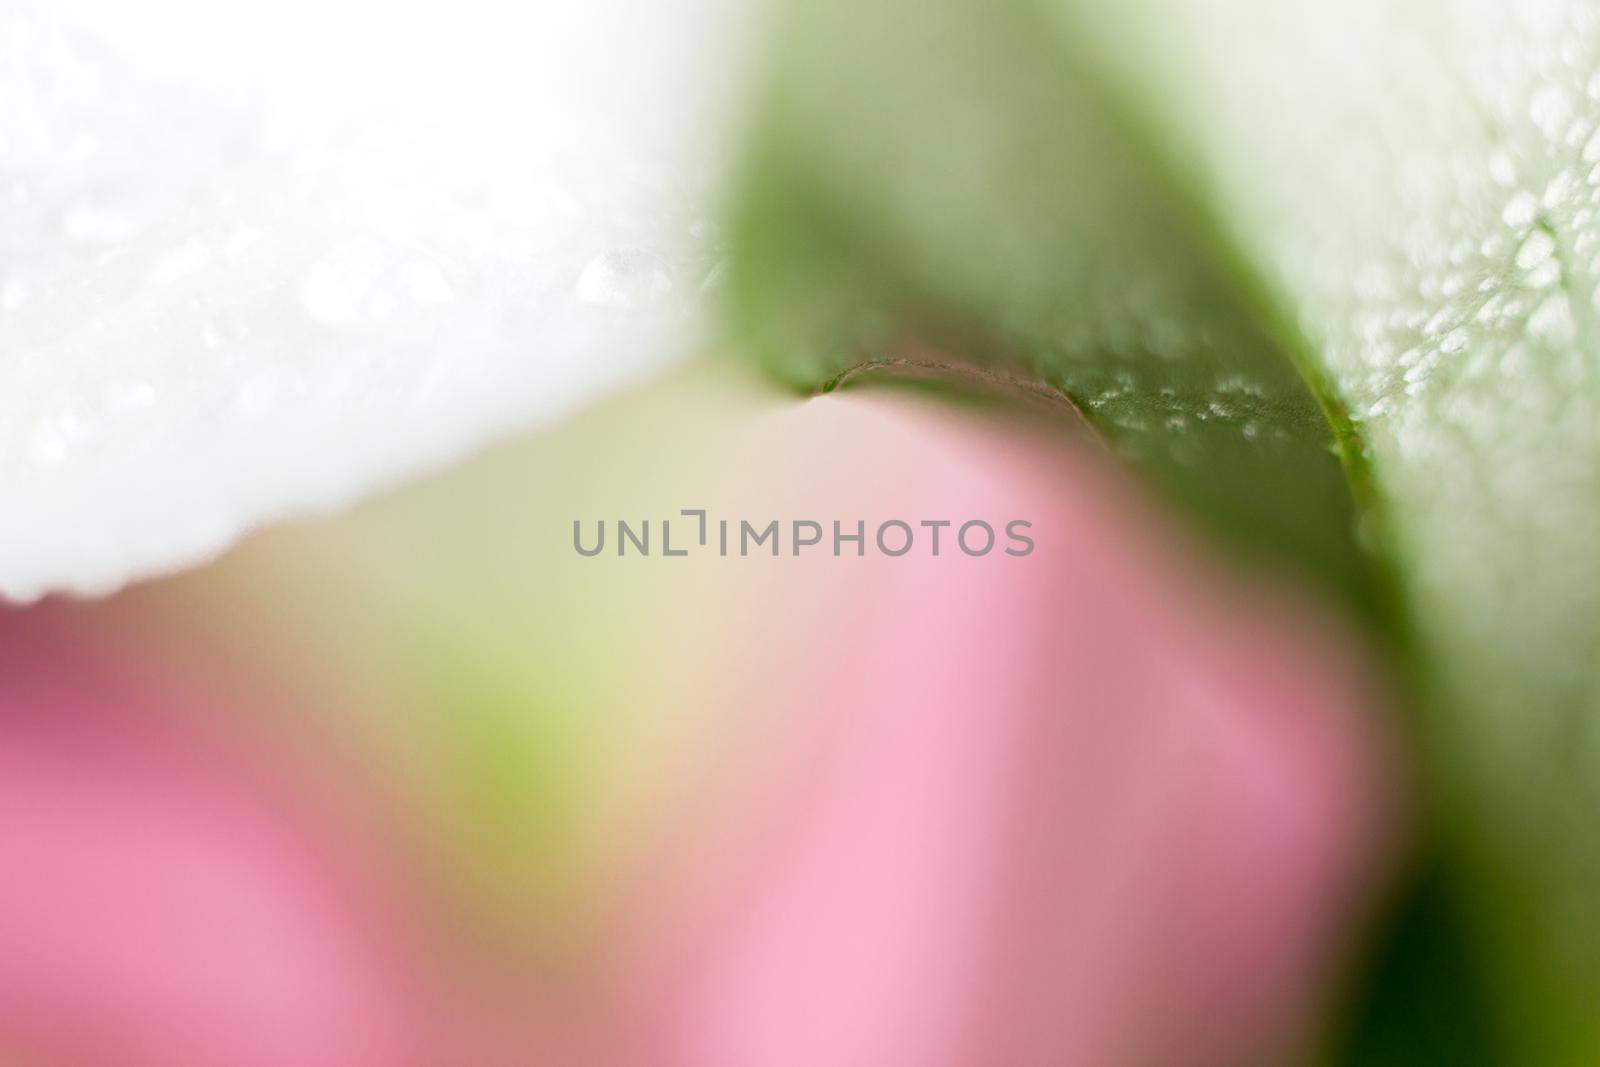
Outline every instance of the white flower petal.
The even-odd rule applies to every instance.
[[[93,592],[211,555],[254,524],[330,507],[456,456],[492,435],[558,417],[586,399],[681,356],[696,340],[703,283],[717,265],[709,208],[742,33],[736,9],[720,0],[515,5],[478,0],[416,6],[369,0],[297,0],[270,6],[185,0],[26,0],[0,4],[0,596],[27,599],[56,588]]]

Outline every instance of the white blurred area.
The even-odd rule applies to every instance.
[[[712,207],[742,78],[750,5],[733,0],[513,4],[479,0],[407,5],[365,0],[295,0],[267,5],[196,0],[0,0],[0,597],[26,600],[56,588],[99,593],[139,576],[202,560],[257,523],[327,508],[451,459],[492,436],[557,418],[596,393],[669,363],[695,346],[718,254]]]

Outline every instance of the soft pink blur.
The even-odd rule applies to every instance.
[[[418,1022],[404,1012],[413,975],[403,961],[410,947],[386,921],[384,888],[372,847],[333,811],[304,808],[339,791],[302,777],[297,762],[230,744],[195,713],[246,710],[199,674],[155,679],[117,649],[104,647],[86,616],[50,608],[0,615],[0,1050],[36,1057],[40,1063],[399,1065]]]
[[[658,842],[583,989],[504,988],[464,975],[401,861],[385,799],[332,780],[312,752],[238,728],[297,687],[241,697],[224,662],[163,673],[111,642],[93,608],[0,613],[0,1053],[82,1064],[650,1063],[671,1067],[924,1067],[1264,1062],[1300,1053],[1381,869],[1392,788],[1369,674],[1344,634],[1282,595],[1244,586],[1196,553],[1089,448],[1043,447],[1036,437],[899,399],[867,395],[807,403],[747,443],[751,468],[782,467],[797,450],[810,470],[858,465],[851,492],[886,516],[1031,518],[1033,556],[874,558],[773,585],[729,610],[749,627],[733,663],[735,719],[769,715],[777,726],[752,730],[738,765],[686,790],[678,831]],[[824,479],[786,502],[802,515],[846,500]]]
[[[695,1066],[1250,1063],[1296,1054],[1372,875],[1386,804],[1374,689],[1354,649],[1335,628],[1263,591],[1223,587],[1102,462],[881,398],[843,398],[812,414],[811,432],[865,449],[891,441],[923,463],[893,466],[890,513],[1031,518],[1038,548],[1026,559],[909,556],[875,562],[860,612],[836,619],[847,630],[823,668],[796,676],[804,702],[835,709],[772,815],[750,844],[736,891],[700,895],[702,925],[668,954],[664,1046]]]

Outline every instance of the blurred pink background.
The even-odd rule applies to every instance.
[[[650,494],[737,517],[1031,520],[1031,556],[790,557],[692,562],[571,559],[568,511],[594,503],[539,481],[523,446],[344,517],[265,536],[214,566],[92,603],[57,603],[0,614],[0,1060],[33,1064],[655,1064],[690,1067],[1277,1062],[1309,1053],[1382,884],[1403,806],[1374,673],[1354,641],[1303,596],[1236,573],[1187,540],[1088,439],[870,388],[736,415],[732,400],[681,388],[615,405],[536,445],[601,473],[619,468],[591,447],[624,425],[655,454],[606,497],[619,510]],[[553,760],[497,763],[514,790],[549,775],[571,842],[529,819],[496,829],[494,858],[475,867],[466,847],[484,811],[448,802],[445,736],[472,729],[481,704],[442,692],[427,730],[416,726],[399,622],[481,619],[490,644],[534,673],[571,596],[611,612],[569,617],[618,690],[583,689],[583,666],[553,691],[568,730],[610,732]],[[670,440],[648,436],[650,418],[702,427]],[[527,535],[524,497],[537,493],[547,531]],[[335,572],[378,577],[329,587],[313,576]]]

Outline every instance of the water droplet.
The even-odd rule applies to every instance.
[[[80,204],[68,210],[62,220],[62,229],[67,239],[73,243],[96,246],[113,246],[135,238],[144,228],[144,220],[131,212],[113,207],[91,204]]]
[[[33,461],[46,465],[63,464],[91,438],[88,426],[74,405],[69,404],[39,419],[30,442],[30,453]]]
[[[1585,143],[1581,151],[1581,159],[1588,164],[1600,163],[1600,128],[1598,127]]]
[[[158,398],[157,390],[147,382],[136,382],[122,388],[113,394],[107,405],[114,410],[124,410],[148,408],[155,404]]]
[[[211,262],[211,250],[199,241],[188,241],[160,258],[151,272],[151,278],[156,284],[167,285],[203,270]]]
[[[1527,279],[1528,286],[1539,289],[1547,288],[1558,283],[1561,276],[1561,267],[1559,261],[1553,259],[1549,259],[1528,273]]]
[[[456,296],[455,289],[438,266],[430,262],[418,262],[408,267],[406,273],[407,288],[411,296],[422,303],[431,304],[440,304],[452,302]]]
[[[262,247],[265,234],[261,229],[254,227],[239,227],[228,236],[224,249],[224,254],[228,262],[235,266],[248,266]]]
[[[1547,210],[1552,210],[1575,199],[1579,183],[1570,169],[1561,169],[1547,184],[1542,197],[1543,207]]]
[[[726,268],[724,263],[719,262],[708,272],[699,289],[700,295],[708,295],[718,293],[723,287],[725,282]]]
[[[1538,204],[1534,197],[1526,191],[1518,192],[1506,205],[1501,216],[1503,222],[1508,226],[1519,230],[1532,224],[1538,215]]]
[[[1526,345],[1516,344],[1506,351],[1501,360],[1501,372],[1505,377],[1516,378],[1523,376],[1527,371],[1531,362],[1530,354]]]
[[[1535,336],[1557,344],[1568,344],[1576,337],[1576,326],[1568,297],[1564,291],[1557,291],[1545,299],[1528,319],[1528,331]]]
[[[1474,321],[1480,325],[1490,325],[1500,318],[1503,313],[1504,302],[1499,294],[1490,296],[1479,308],[1474,317]]]
[[[16,277],[7,277],[3,284],[0,284],[0,310],[9,311],[15,311],[22,307],[29,299],[30,293],[26,284]]]
[[[241,415],[254,418],[268,415],[277,408],[290,405],[307,392],[306,384],[300,377],[282,369],[268,368],[260,371],[240,384],[234,395],[234,407]]]
[[[299,294],[303,306],[313,319],[326,325],[345,325],[357,320],[361,314],[361,308],[369,288],[363,279],[324,260],[313,266],[302,283]]]
[[[637,249],[608,251],[596,257],[581,272],[576,285],[576,295],[583,301],[595,305],[618,308],[627,308],[656,301],[668,294],[672,287],[671,278],[662,260],[653,254]]]
[[[1512,187],[1516,181],[1516,167],[1511,154],[1501,149],[1492,154],[1489,161],[1489,175],[1494,182],[1504,187]]]
[[[1252,397],[1260,397],[1265,395],[1265,390],[1242,375],[1236,374],[1223,375],[1218,381],[1216,387],[1219,392],[1226,394],[1234,394]]]
[[[1530,102],[1529,114],[1534,123],[1548,136],[1554,139],[1570,119],[1571,107],[1564,91],[1557,85],[1547,85],[1535,94]]]
[[[1514,259],[1515,265],[1519,270],[1531,275],[1535,272],[1544,273],[1544,268],[1554,265],[1558,267],[1553,258],[1555,243],[1553,236],[1546,229],[1534,229],[1519,247]]]

